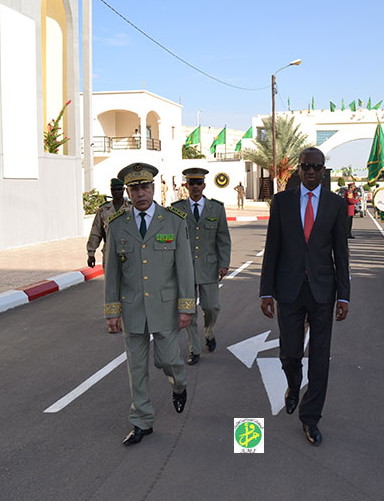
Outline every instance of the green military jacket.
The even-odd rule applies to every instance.
[[[122,316],[125,331],[133,333],[143,333],[147,322],[149,332],[160,332],[166,330],[176,329],[178,325],[178,313],[195,313],[194,276],[187,229],[184,213],[172,208],[167,209],[156,204],[155,212],[144,239],[140,236],[134,217],[133,209],[122,213],[109,222],[106,247],[105,278],[105,318],[112,318]]]
[[[231,249],[231,242],[224,205],[218,201],[205,198],[205,205],[198,222],[195,219],[190,207],[189,197],[187,200],[179,200],[171,205],[187,213],[187,220],[194,270],[196,284],[205,284],[218,282],[218,269],[222,267],[229,269]]]

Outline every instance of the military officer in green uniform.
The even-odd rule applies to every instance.
[[[171,205],[187,213],[187,219],[194,270],[195,282],[195,293],[199,295],[200,303],[204,313],[204,330],[206,345],[209,352],[213,352],[216,347],[216,340],[213,333],[213,329],[220,309],[218,283],[227,273],[230,261],[231,241],[223,203],[215,200],[206,198],[203,194],[205,187],[205,175],[209,173],[206,169],[198,168],[190,168],[183,171],[183,175],[186,177],[189,194],[189,199],[176,201]],[[186,328],[189,353],[187,363],[192,366],[200,360],[201,342],[197,326],[197,312],[192,318],[190,326]]]
[[[151,333],[154,340],[154,364],[168,376],[173,389],[173,404],[178,413],[182,413],[186,402],[186,369],[180,353],[179,330],[188,326],[195,308],[193,267],[184,212],[172,207],[165,208],[153,201],[154,191],[153,178],[159,171],[151,165],[143,163],[134,163],[122,169],[117,177],[124,181],[133,207],[129,212],[120,211],[109,221],[106,250],[105,279],[105,314],[108,324],[117,330],[123,322],[132,400],[129,416],[133,428],[124,440],[124,445],[136,444],[153,431],[154,411],[149,392],[148,359]]]
[[[106,240],[106,231],[109,218],[122,208],[128,208],[129,202],[124,199],[124,182],[116,178],[112,178],[110,184],[112,197],[112,201],[107,201],[98,208],[94,219],[86,246],[88,258],[87,263],[89,267],[93,268],[96,262],[95,257],[95,253],[101,242]],[[103,259],[103,266],[104,264],[104,244],[102,249]]]

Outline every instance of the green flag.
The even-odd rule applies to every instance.
[[[359,107],[363,107],[363,103],[364,104],[362,100],[360,99],[358,99],[358,105]]]
[[[380,107],[383,101],[382,99],[381,101],[379,101],[376,105],[371,108],[371,109],[378,110]]]
[[[335,111],[336,107],[336,106],[331,100],[330,103],[330,111],[333,112]]]
[[[240,151],[241,149],[242,144],[242,140],[244,138],[252,138],[253,136],[253,128],[252,126],[243,134],[242,139],[241,138],[237,143],[235,149],[235,151]]]
[[[370,97],[367,103],[367,109],[370,110],[372,109],[371,101],[371,97]]]
[[[199,126],[186,138],[185,147],[187,148],[192,145],[199,144],[200,142],[200,126]]]
[[[313,96],[312,95],[311,108],[313,110],[315,110],[315,101]]]
[[[211,154],[213,154],[217,151],[216,150],[217,145],[222,144],[226,144],[226,128],[225,126],[215,138],[211,145],[210,150]]]
[[[342,99],[341,109],[342,111],[346,109],[345,108],[344,99]]]
[[[353,101],[348,105],[352,112],[353,110],[355,113],[356,109],[356,102],[355,100]]]
[[[384,135],[380,122],[376,129],[367,165],[368,171],[368,181],[371,182],[375,181],[379,176],[381,171],[384,169]]]

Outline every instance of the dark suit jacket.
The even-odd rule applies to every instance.
[[[295,301],[305,278],[307,276],[312,293],[317,303],[329,303],[334,302],[335,298],[349,300],[350,294],[349,265],[346,229],[346,205],[343,199],[325,188],[321,189],[317,215],[308,243],[306,243],[300,213],[300,187],[278,193],[274,197],[272,201],[260,285],[260,296],[273,296],[278,302],[291,303]]]

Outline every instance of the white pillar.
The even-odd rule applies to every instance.
[[[84,142],[84,154],[83,158],[84,174],[84,183],[85,191],[89,191],[94,188],[93,175],[93,150],[92,111],[92,0],[82,0],[82,44],[83,66],[83,120]]]

